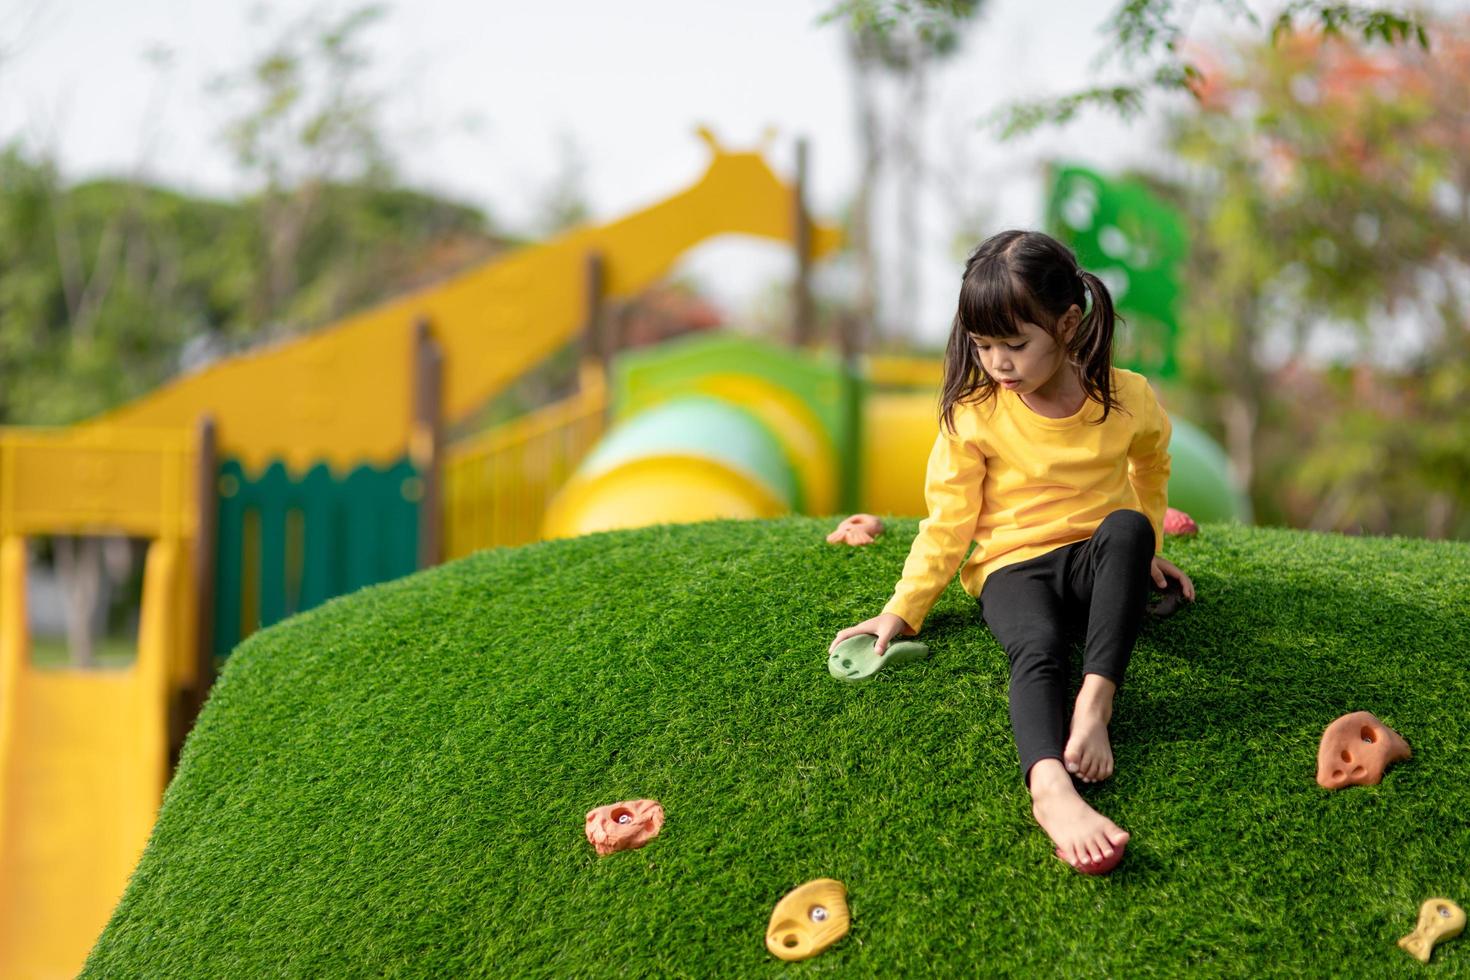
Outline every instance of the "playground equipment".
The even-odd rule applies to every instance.
[[[169,728],[202,693],[197,619],[204,513],[202,488],[212,483],[208,432],[137,431],[38,431],[7,435],[0,443],[0,787],[0,977],[73,976],[108,917],[144,847],[167,779]],[[111,671],[39,670],[30,663],[25,598],[26,536],[51,533],[96,534],[103,528],[149,539],[136,660],[128,669]]]
[[[685,250],[712,236],[738,232],[797,245],[799,270],[837,247],[838,231],[808,221],[797,186],[780,181],[758,152],[728,152],[701,130],[712,156],[708,170],[692,188],[610,224],[580,228],[276,347],[227,359],[71,430],[0,432],[0,797],[0,977],[74,976],[122,890],[156,813],[167,774],[169,739],[189,725],[214,661],[253,631],[345,591],[404,574],[451,554],[536,538],[545,499],[601,432],[606,390],[590,369],[587,387],[573,400],[446,453],[440,433],[547,356],[585,333],[599,303],[634,296],[664,274]],[[36,671],[29,663],[25,600],[26,535],[127,533],[150,538],[137,663],[118,674]]]
[[[1046,224],[1053,235],[1073,249],[1080,264],[1104,280],[1116,308],[1126,319],[1115,340],[1120,358],[1150,378],[1168,380],[1177,374],[1175,350],[1179,330],[1177,304],[1181,289],[1175,270],[1187,251],[1186,225],[1180,213],[1157,197],[1140,181],[1108,178],[1082,166],[1061,165],[1054,168],[1046,209]]]
[[[613,366],[613,417],[624,419],[588,457],[549,506],[544,527],[546,537],[560,537],[658,522],[706,519],[710,517],[766,518],[788,512],[825,513],[851,508],[856,499],[859,381],[831,353],[790,351],[749,338],[723,335],[676,340],[649,350],[628,352]]]
[[[1168,535],[1186,537],[1195,536],[1198,532],[1198,525],[1190,515],[1181,510],[1170,507],[1166,509],[1163,525],[1163,534]]]

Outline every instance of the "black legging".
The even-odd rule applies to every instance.
[[[1109,514],[1090,538],[997,570],[987,577],[980,599],[984,619],[1010,661],[1009,706],[1023,776],[1028,782],[1032,765],[1045,758],[1062,759],[1070,716],[1068,701],[1069,623],[1087,622],[1082,672],[1099,674],[1120,685],[1141,625],[1150,586],[1150,567],[1156,544],[1153,526],[1141,512],[1124,509]]]

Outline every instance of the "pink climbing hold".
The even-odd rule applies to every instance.
[[[610,804],[587,812],[585,826],[586,837],[600,855],[607,855],[622,850],[639,848],[659,833],[664,821],[664,810],[657,800],[641,799]]]
[[[1180,510],[1171,507],[1166,509],[1163,525],[1164,535],[1187,536],[1195,535],[1198,531],[1198,525],[1188,514]]]
[[[856,546],[870,544],[885,530],[881,519],[869,514],[855,514],[840,523],[836,529],[826,537],[828,543],[844,543]]]

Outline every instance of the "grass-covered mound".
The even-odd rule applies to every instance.
[[[1123,865],[1107,879],[1083,878],[1057,860],[1030,816],[1006,716],[1006,661],[956,582],[924,627],[932,659],[855,686],[828,677],[825,648],[836,630],[878,612],[898,575],[917,522],[899,520],[870,548],[826,545],[827,520],[795,519],[637,530],[486,553],[341,599],[255,635],[232,656],[187,745],[145,856],[87,966],[87,976],[749,976],[813,971],[843,975],[1300,976],[1418,975],[1423,968],[1395,946],[1428,896],[1470,901],[1470,546],[1212,526],[1166,551],[1198,583],[1198,604],[1144,630],[1113,722],[1119,774],[1090,798],[1135,835]],[[1318,738],[1331,719],[1369,709],[1408,738],[1415,758],[1392,767],[1383,785],[1328,793],[1313,782]],[[762,947],[771,907],[793,886],[824,875],[848,884],[854,929],[840,944],[804,964],[781,964]],[[648,847],[599,859],[582,834],[590,807],[640,796],[662,800],[668,823]],[[1435,951],[1440,974],[1470,973],[1470,938]]]

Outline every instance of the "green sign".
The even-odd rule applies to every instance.
[[[1045,217],[1050,234],[1072,248],[1084,269],[1101,277],[1126,325],[1120,325],[1115,337],[1118,363],[1152,377],[1171,378],[1178,372],[1175,351],[1178,333],[1179,266],[1188,252],[1184,218],[1136,180],[1110,180],[1084,167],[1063,166],[1056,168]]]

